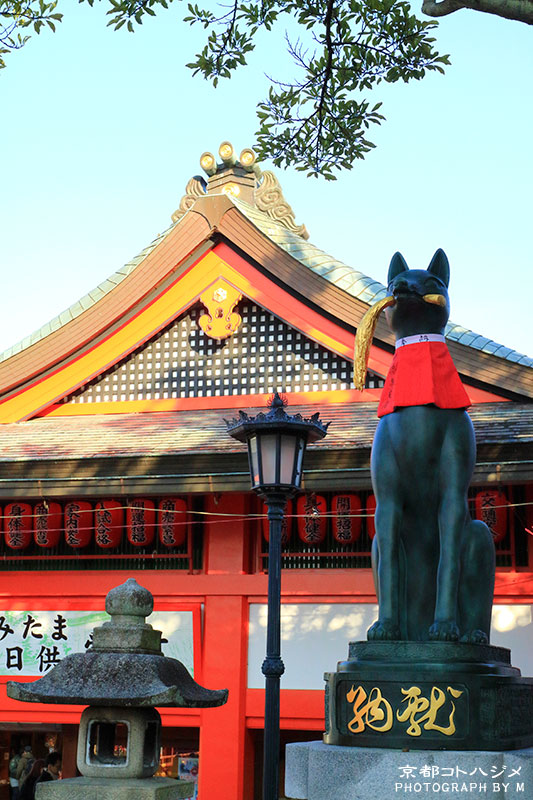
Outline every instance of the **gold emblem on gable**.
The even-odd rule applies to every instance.
[[[233,310],[236,305],[242,298],[242,294],[229,283],[220,278],[200,295],[200,300],[207,312],[199,318],[199,324],[204,333],[212,338],[221,339],[227,338],[237,331],[241,324],[242,320],[241,316]]]

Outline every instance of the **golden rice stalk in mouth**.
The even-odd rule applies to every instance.
[[[423,301],[430,303],[440,306],[445,307],[446,305],[446,299],[443,295],[437,294],[427,294],[423,296]]]
[[[375,329],[379,315],[383,309],[394,305],[397,302],[393,296],[388,296],[370,307],[361,320],[356,332],[354,354],[354,380],[355,388],[360,391],[364,390],[367,367],[370,349]]]

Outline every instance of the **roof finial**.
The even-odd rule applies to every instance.
[[[233,146],[230,141],[223,141],[219,147],[218,154],[222,162],[221,164],[217,164],[215,156],[211,152],[207,151],[203,153],[200,159],[200,165],[209,177],[235,167],[236,173],[243,169],[245,173],[255,172],[259,177],[262,173],[257,164],[257,156],[255,152],[252,148],[243,148],[238,161]]]
[[[179,207],[171,217],[174,222],[178,221],[194,204],[198,198],[207,195],[226,195],[255,207],[289,230],[305,239],[309,238],[305,225],[296,225],[292,209],[285,199],[281,187],[274,174],[269,171],[262,172],[259,166],[256,152],[251,148],[244,148],[237,159],[235,150],[231,142],[226,140],[221,143],[218,152],[220,163],[212,152],[206,151],[200,156],[200,165],[208,177],[207,182],[204,177],[194,176],[187,185],[185,195],[181,201]]]

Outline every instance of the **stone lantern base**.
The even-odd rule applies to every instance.
[[[93,778],[80,777],[36,784],[36,800],[182,800],[186,798],[191,798],[194,794],[194,783],[187,781],[178,781],[166,778],[129,779]]]

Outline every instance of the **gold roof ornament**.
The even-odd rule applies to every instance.
[[[237,161],[234,150],[233,146],[230,142],[226,141],[220,145],[219,150],[219,155],[223,162],[226,167],[235,165]]]
[[[217,281],[206,289],[200,296],[200,300],[207,312],[200,317],[198,321],[199,326],[209,337],[221,340],[227,338],[237,331],[242,322],[241,316],[234,309],[238,302],[242,299],[242,295],[236,288],[220,277]]]
[[[200,165],[209,177],[217,172],[217,165],[216,160],[212,153],[208,152],[204,152],[200,159]]]
[[[200,156],[200,165],[207,176],[207,180],[200,176],[194,176],[188,183],[178,208],[172,215],[172,221],[177,222],[194,204],[198,198],[207,195],[223,194],[253,206],[292,232],[304,239],[308,239],[309,235],[305,226],[296,224],[293,210],[284,198],[281,186],[274,173],[268,171],[262,172],[257,162],[257,155],[251,147],[242,150],[238,160],[232,144],[228,141],[223,141],[217,153],[222,162],[217,163],[216,157],[208,150]]]
[[[247,170],[253,170],[255,164],[257,160],[257,156],[255,152],[250,148],[246,148],[241,152],[239,160],[243,167]]]

